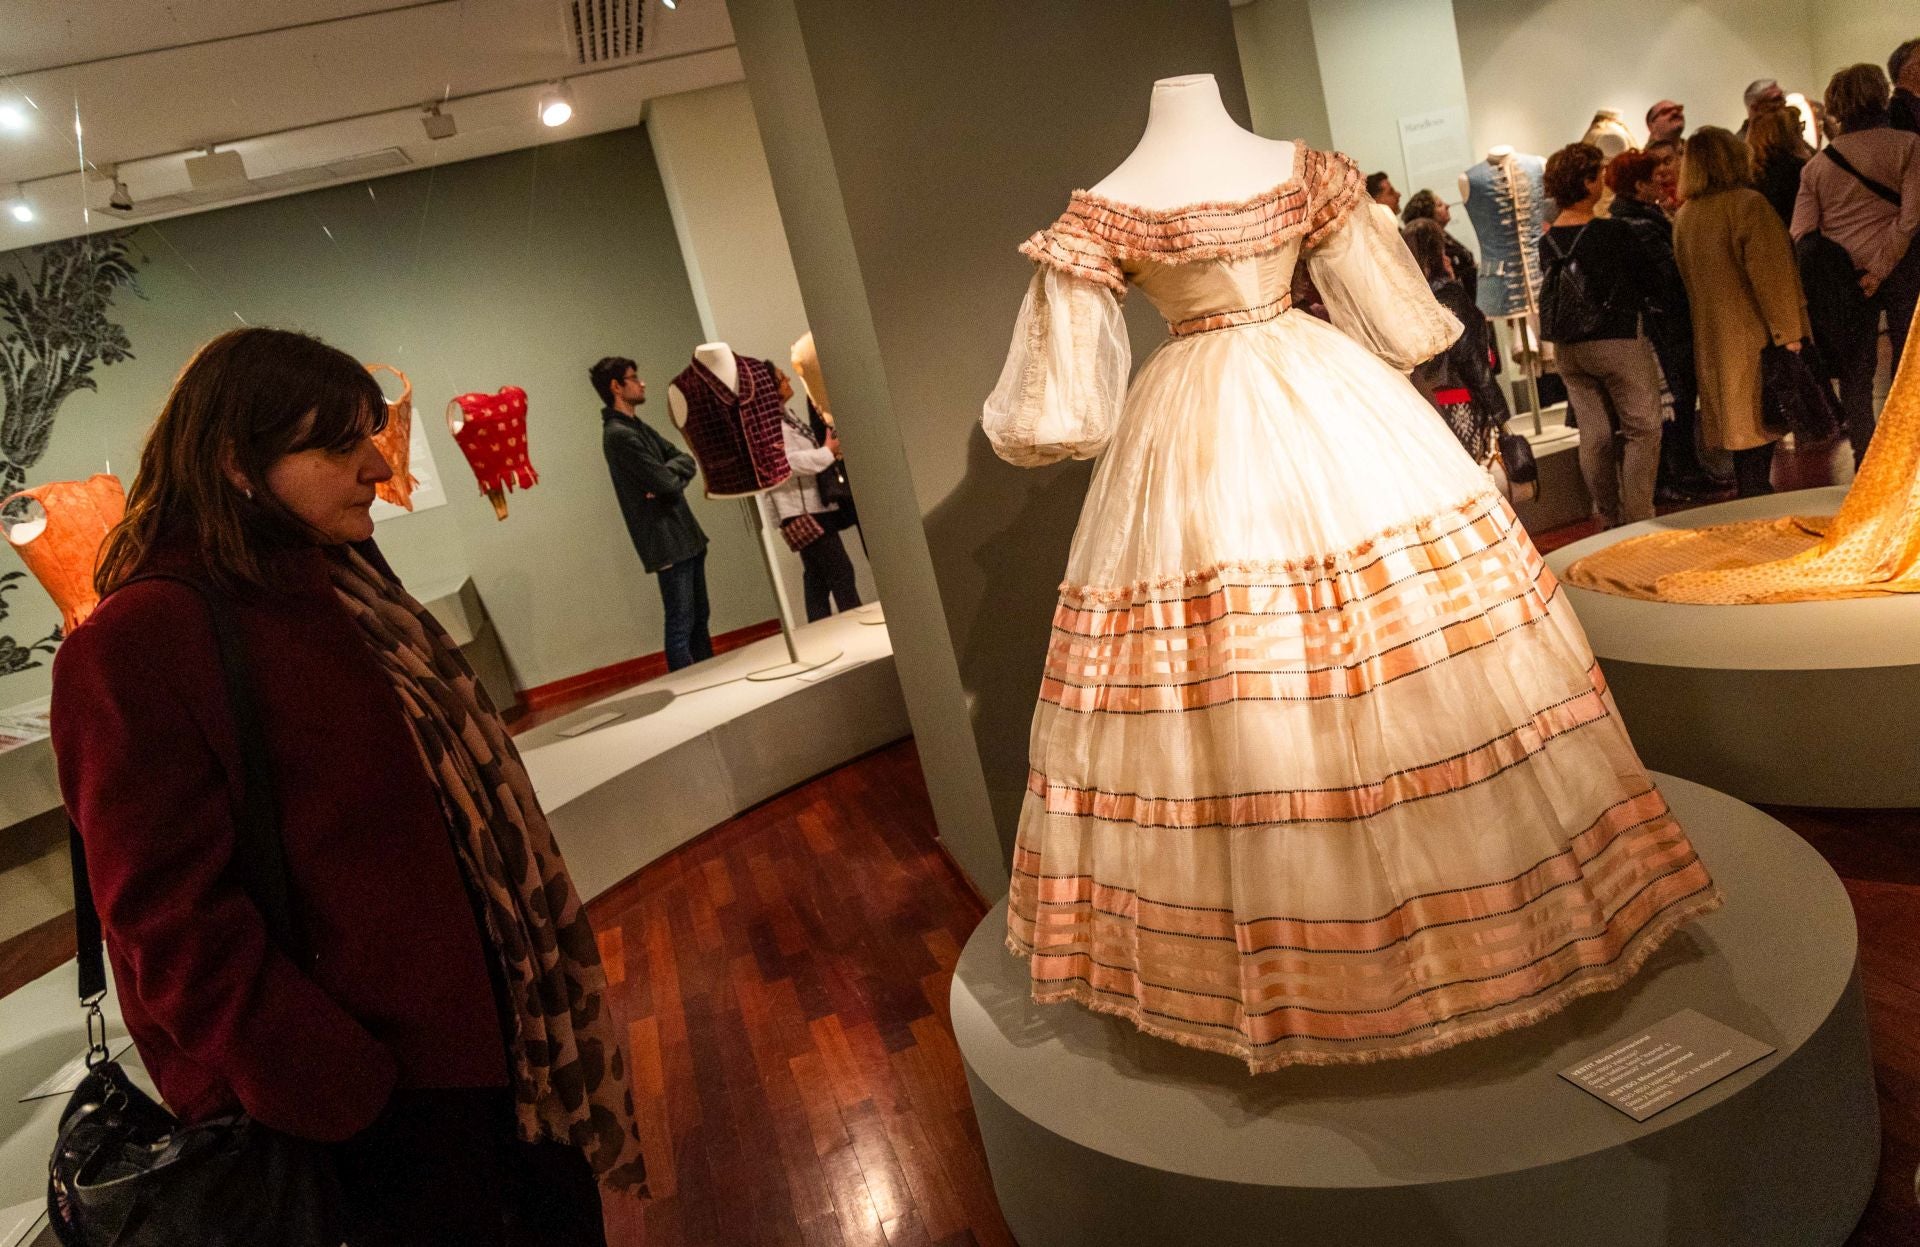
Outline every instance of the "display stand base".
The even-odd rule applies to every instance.
[[[838,660],[843,656],[843,652],[837,650],[829,654],[809,657],[756,670],[748,674],[746,678],[752,681],[771,681],[795,676],[824,667]]]
[[[1418,1058],[1358,1066],[1299,1067],[1254,1077],[1235,1059],[1179,1047],[1071,1003],[1033,1005],[1025,962],[1006,952],[1004,902],[981,922],[959,961],[951,991],[952,1017],[998,1198],[1017,1240],[1054,1247],[1250,1243],[1353,1247],[1646,1247],[1836,1247],[1846,1239],[1874,1188],[1879,1145],[1876,1097],[1856,957],[1855,917],[1841,883],[1812,848],[1775,820],[1721,793],[1662,776],[1659,784],[1727,897],[1726,907],[1676,934],[1624,990],[1581,1000],[1536,1026]],[[1692,1009],[1776,1047],[1776,1051],[1639,1124],[1558,1075],[1684,1009]]]
[[[856,609],[853,613],[858,622],[867,626],[879,626],[884,625],[886,621],[882,604],[874,603]]]
[[[1913,731],[1912,708],[1920,703],[1920,594],[1886,594],[1842,600],[1723,606],[1682,605],[1622,597],[1565,586],[1640,755],[1651,768],[1683,776],[1749,801],[1814,807],[1893,808],[1920,806],[1920,735]],[[1832,515],[1844,501],[1845,489],[1834,487],[1761,496],[1697,509],[1609,531],[1554,552],[1546,561],[1557,575],[1584,556],[1641,533],[1794,515]]]

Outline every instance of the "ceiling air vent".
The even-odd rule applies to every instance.
[[[569,49],[576,63],[582,65],[594,65],[635,57],[643,51],[643,14],[646,0],[563,0],[562,8]]]

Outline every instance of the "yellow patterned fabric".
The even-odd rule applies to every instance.
[[[1868,453],[1836,517],[1792,517],[1648,535],[1619,543],[1573,563],[1563,576],[1567,584],[1623,596],[1692,604],[1738,604],[1841,598],[1920,590],[1920,352],[1909,352],[1899,368]]]

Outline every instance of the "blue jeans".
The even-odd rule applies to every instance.
[[[665,645],[668,670],[677,670],[714,656],[708,631],[709,605],[704,569],[705,555],[705,551],[662,569],[657,573],[664,611]]]

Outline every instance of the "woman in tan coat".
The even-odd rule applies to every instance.
[[[1740,497],[1769,492],[1774,446],[1781,434],[1764,428],[1761,416],[1761,351],[1771,343],[1798,351],[1811,329],[1788,231],[1763,195],[1751,187],[1750,157],[1746,145],[1725,129],[1705,126],[1687,141],[1680,180],[1684,202],[1674,224],[1674,252],[1692,306],[1703,437],[1708,446],[1732,453]]]

